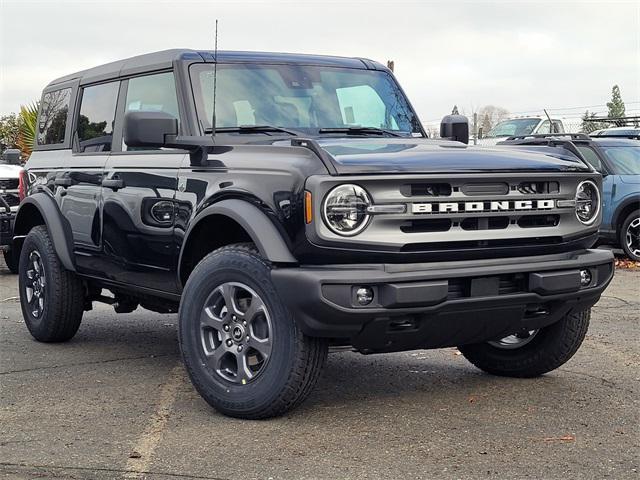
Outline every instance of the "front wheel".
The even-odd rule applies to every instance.
[[[640,261],[640,210],[635,210],[628,215],[622,225],[620,232],[620,244],[626,255],[633,260]]]
[[[550,326],[537,330],[525,330],[498,340],[477,344],[460,346],[459,350],[471,363],[482,370],[495,375],[513,377],[535,377],[551,371],[566,363],[575,353],[582,343],[588,329],[590,317],[590,309],[581,312],[569,314]]]
[[[311,391],[326,360],[327,342],[322,339],[308,337],[303,334],[279,298],[271,281],[270,266],[251,245],[240,244],[221,248],[206,256],[196,267],[189,278],[182,297],[179,315],[179,340],[184,363],[193,384],[204,399],[217,410],[229,416],[250,419],[259,419],[281,415],[301,403]]]

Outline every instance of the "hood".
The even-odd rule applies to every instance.
[[[548,154],[518,151],[497,147],[493,148],[468,146],[458,142],[423,139],[419,138],[332,138],[318,140],[319,144],[331,157],[338,174],[399,173],[440,173],[444,172],[461,173],[531,171],[557,172],[578,171],[590,171],[587,167],[577,159],[562,158]]]
[[[0,164],[0,179],[13,178],[18,178],[19,174],[23,167],[16,165]]]

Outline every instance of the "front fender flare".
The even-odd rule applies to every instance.
[[[62,264],[68,270],[76,272],[75,257],[73,253],[73,238],[70,226],[67,220],[62,214],[56,201],[49,195],[43,192],[38,192],[24,199],[21,204],[16,215],[14,226],[14,243],[17,239],[20,243],[33,226],[33,222],[28,216],[33,213],[34,208],[39,212],[46,226],[57,254]]]
[[[293,256],[277,228],[265,213],[249,202],[238,199],[226,199],[209,206],[202,210],[191,223],[186,232],[183,240],[179,258],[179,279],[181,274],[183,256],[185,247],[188,243],[189,236],[195,227],[203,220],[212,215],[220,215],[228,217],[238,223],[249,235],[263,257],[273,263],[297,264],[297,260]]]

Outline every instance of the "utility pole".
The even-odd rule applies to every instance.
[[[474,145],[477,145],[478,139],[478,127],[477,122],[478,116],[477,112],[474,112],[473,115],[473,121],[474,141]]]

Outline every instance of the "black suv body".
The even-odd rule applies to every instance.
[[[15,241],[21,246],[20,287],[24,317],[33,336],[45,342],[71,339],[93,301],[111,302],[119,313],[141,306],[159,312],[179,312],[181,350],[192,382],[207,401],[225,414],[259,419],[280,414],[298,404],[311,391],[330,346],[350,346],[363,353],[457,346],[470,361],[493,374],[532,377],[556,368],[571,357],[585,336],[590,309],[614,275],[611,253],[589,249],[598,236],[601,176],[576,156],[467,147],[463,142],[427,139],[411,106],[388,68],[367,59],[258,53],[173,50],[132,58],[57,79],[44,89],[39,120],[38,145],[27,164],[28,191],[15,223]],[[467,127],[453,117],[442,128],[456,135]]]

